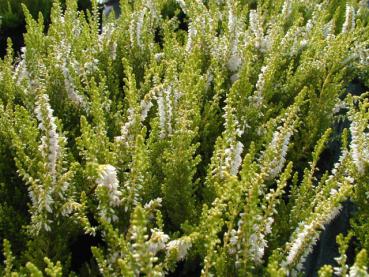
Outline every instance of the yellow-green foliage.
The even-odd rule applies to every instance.
[[[44,17],[49,18],[53,0],[0,0],[0,29],[8,32],[12,32],[16,29],[23,29],[24,23],[24,16],[23,12],[22,5],[26,5],[31,13],[34,17],[38,17],[40,12]],[[85,9],[90,6],[90,0],[78,0],[78,4],[80,8]],[[65,5],[65,0],[61,0],[62,5]]]
[[[369,84],[369,33],[367,1],[310,1],[288,0],[282,1],[120,0],[122,16],[105,18],[100,29],[98,4],[93,0],[91,12],[78,12],[76,0],[68,0],[66,11],[54,0],[50,25],[46,29],[42,16],[36,21],[25,8],[27,30],[21,56],[15,56],[10,47],[0,66],[0,235],[4,240],[3,276],[59,276],[71,274],[94,276],[163,276],[171,272],[183,276],[296,276],[305,272],[305,261],[325,228],[341,211],[345,200],[355,205],[348,237],[338,236],[339,254],[336,264],[326,265],[319,270],[319,275],[366,276],[369,246],[369,198],[368,175],[369,171],[368,94],[354,95],[347,88],[352,83]],[[349,265],[346,253],[351,244],[357,260]],[[87,248],[78,248],[81,239],[89,241]],[[334,151],[336,157],[328,157],[326,150]]]

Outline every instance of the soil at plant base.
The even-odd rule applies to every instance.
[[[24,25],[22,25],[15,28],[8,28],[4,30],[0,30],[0,57],[2,58],[5,56],[7,47],[7,41],[9,37],[12,41],[14,51],[16,54],[20,53],[20,49],[24,46],[24,38],[23,34],[25,33],[26,29]]]

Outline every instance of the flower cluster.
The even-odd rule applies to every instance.
[[[100,207],[99,208],[100,212],[100,216],[108,222],[119,220],[114,211],[113,208],[121,205],[122,199],[121,200],[122,193],[119,189],[119,182],[117,176],[116,168],[108,163],[107,165],[103,165],[99,166],[99,172],[100,170],[99,176],[96,180],[97,187],[97,191],[99,196]],[[107,199],[105,199],[104,195],[107,195]]]
[[[165,234],[165,233],[161,231],[156,229],[152,229],[151,232],[151,237],[149,241],[147,242],[149,243],[148,250],[155,255],[159,251],[166,248],[166,244],[169,239],[169,236]]]
[[[345,20],[342,27],[342,32],[345,33],[350,31],[354,29],[355,27],[355,9],[351,6],[348,3],[346,6]]]
[[[53,111],[49,104],[49,100],[48,95],[44,94],[39,97],[38,103],[37,101],[35,111],[36,116],[39,121],[39,129],[43,131],[45,134],[41,139],[40,151],[43,153],[44,157],[48,159],[48,168],[53,181],[55,184],[56,176],[56,164],[60,154],[59,139],[59,135],[57,131],[57,127],[55,123],[55,119],[53,116]]]
[[[110,205],[113,207],[119,206],[121,203],[121,198],[120,200],[121,193],[119,190],[119,182],[117,178],[117,174],[116,169],[114,166],[108,164],[100,167],[100,172],[99,177],[96,181],[96,182],[98,186],[106,188],[108,190]]]
[[[170,241],[167,245],[166,248],[168,252],[175,252],[176,254],[177,260],[179,261],[183,260],[186,256],[188,251],[191,247],[192,245],[191,238],[187,237],[184,237],[182,238]]]
[[[366,167],[369,156],[369,145],[367,145],[368,135],[365,131],[367,127],[367,120],[361,116],[361,113],[358,112],[351,114],[350,119],[351,119],[350,130],[352,138],[350,143],[351,153],[352,159],[360,175],[364,175]]]

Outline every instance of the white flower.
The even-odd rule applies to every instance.
[[[330,21],[324,25],[323,31],[323,35],[326,39],[327,38],[332,35],[334,34],[334,23],[332,19],[331,21]]]
[[[130,41],[131,47],[133,47],[135,42],[135,37],[134,39],[135,33],[135,21],[133,15],[130,21],[129,28],[130,29],[128,29],[130,37]]]
[[[359,267],[356,263],[350,268],[349,275],[347,276],[352,277],[368,277],[369,275],[367,271],[367,267],[365,266],[362,267],[364,268]]]
[[[342,257],[341,255],[339,256],[334,258],[335,261],[340,265],[341,265],[343,261],[347,259],[346,253],[345,255],[344,253]],[[334,267],[333,270],[334,270],[334,274],[337,276],[342,276],[343,270],[342,266],[337,266],[339,267]],[[346,269],[346,270],[348,269],[348,265],[344,265],[344,266]],[[345,274],[344,276],[346,276]]]
[[[232,6],[230,1],[227,1],[228,17],[228,31],[231,33],[235,32],[236,29],[237,19],[233,12]]]
[[[30,80],[29,73],[27,69],[27,67],[26,63],[24,59],[22,59],[16,66],[15,71],[13,77],[14,81],[15,79],[18,86],[19,85],[21,84],[23,80]]]
[[[299,225],[302,226],[302,229],[298,234],[296,238],[293,242],[289,250],[288,256],[287,256],[286,260],[286,264],[288,265],[292,264],[295,260],[301,249],[306,241],[305,241],[309,234],[313,229],[313,225],[311,224],[305,225],[302,223]]]
[[[337,194],[339,192],[335,189],[333,187],[330,191],[330,195],[332,196]]]
[[[167,113],[166,122],[167,123],[166,125],[168,133],[171,134],[172,132],[172,124],[173,110],[171,96],[172,92],[172,88],[170,87],[165,89],[164,90],[165,99],[166,107],[166,115]]]
[[[270,232],[271,234],[271,227],[274,221],[273,217],[269,217],[263,220],[262,220],[261,216],[257,217],[257,222],[258,223],[254,224],[253,229],[254,233],[251,234],[249,239],[250,247],[249,251],[251,256],[255,263],[259,264],[262,263],[265,250],[267,246],[267,241],[265,238]],[[260,227],[263,226],[263,228]]]
[[[131,131],[132,127],[136,124],[136,119],[134,111],[134,109],[130,108],[128,110],[128,119],[126,123],[122,126],[121,131],[121,135],[116,137],[115,138],[116,141],[123,142],[128,148],[133,142],[133,136],[131,135]]]
[[[263,259],[265,249],[267,245],[267,243],[265,239],[265,235],[263,233],[260,232],[251,234],[249,239],[250,247],[249,251],[252,258],[256,264],[261,264],[262,262],[262,257]]]
[[[151,100],[145,101],[146,100],[142,100],[140,104],[141,108],[141,119],[143,122],[146,118],[148,114],[148,113],[153,105],[152,101]]]
[[[147,7],[143,8],[141,12],[139,13],[136,28],[136,35],[137,45],[141,48],[142,48],[141,37],[142,30],[143,26],[145,13],[147,12]]]
[[[238,173],[239,168],[242,162],[242,157],[241,157],[243,150],[243,145],[242,143],[238,141],[234,149],[232,162],[231,163],[231,167],[230,171],[231,175],[237,175]]]
[[[182,10],[186,15],[187,12],[187,8],[186,4],[184,0],[176,0],[176,1],[179,5]]]
[[[53,181],[54,183],[56,179],[56,163],[59,156],[60,151],[59,140],[59,135],[57,132],[57,127],[55,123],[55,119],[53,116],[53,111],[50,106],[49,101],[48,95],[44,94],[39,97],[36,103],[35,113],[36,117],[39,121],[39,128],[47,134],[43,136],[42,135],[40,149],[42,152],[44,157],[48,159],[48,168]]]
[[[332,110],[333,113],[336,114],[340,112],[342,110],[347,108],[346,105],[345,101],[338,101],[335,105],[333,109]]]
[[[233,74],[230,78],[230,80],[232,84],[236,82],[240,77],[240,74],[238,73]]]
[[[229,240],[231,245],[235,245],[239,242],[238,241],[237,231],[234,229],[231,230],[231,235],[230,240]]]
[[[275,220],[271,217],[269,217],[266,219],[265,226],[265,234],[270,234],[272,230],[272,225],[274,221]]]
[[[352,184],[356,181],[355,180],[353,177],[349,176],[345,176],[345,180],[351,184]]]
[[[242,63],[241,58],[239,55],[235,54],[233,54],[230,58],[228,62],[228,67],[231,72],[237,72],[240,67]]]
[[[152,233],[150,240],[148,242],[148,250],[154,255],[159,251],[166,248],[166,244],[169,239],[169,236],[163,232],[157,229],[151,229],[151,233]]]
[[[274,158],[271,162],[270,165],[270,169],[268,179],[272,179],[274,178],[281,172],[286,161],[286,157],[288,149],[289,142],[291,137],[293,133],[294,132],[290,131],[285,132],[281,131],[281,128],[278,128],[276,132],[274,132],[273,137],[271,144],[271,148],[276,150],[277,153]]]
[[[98,66],[99,60],[95,59],[92,59],[92,60],[85,63],[84,62],[83,68],[86,72],[88,74],[92,74],[98,70]]]
[[[249,19],[250,29],[253,33],[255,37],[255,48],[260,49],[261,49],[263,45],[264,33],[260,19],[258,14],[256,10],[251,10],[249,14]]]
[[[347,4],[346,6],[345,21],[342,27],[342,32],[345,33],[350,31],[354,29],[355,27],[355,9],[351,6]]]
[[[223,171],[228,172],[235,177],[238,173],[240,165],[241,167],[242,159],[243,145],[239,140],[238,142],[237,137],[241,137],[244,131],[237,127],[236,131],[235,129],[236,138],[229,138],[227,142],[229,143],[229,147],[225,148],[224,151],[224,162],[220,167],[220,174],[221,178],[223,175]],[[226,110],[224,116],[226,119],[225,126],[226,130],[228,125],[229,125],[228,121],[228,115],[227,117],[228,112],[226,108]],[[238,121],[236,119],[236,125],[239,125]]]
[[[350,116],[350,120],[352,121],[350,125],[350,130],[352,138],[350,145],[351,151],[351,156],[354,163],[358,171],[361,175],[365,173],[366,166],[369,156],[369,147],[366,142],[367,142],[367,137],[364,132],[363,127],[367,125],[360,116],[359,112]]]
[[[162,52],[158,52],[160,53],[156,53],[154,56],[154,57],[157,62],[161,61],[164,56],[164,53]]]
[[[182,94],[176,90],[170,85],[165,88],[157,91],[156,99],[158,104],[159,121],[160,133],[160,137],[164,139],[167,135],[171,135],[173,130],[172,127],[173,114],[173,110],[179,99]]]
[[[313,221],[309,224],[305,225],[304,222],[301,222],[298,228],[298,232],[290,247],[288,255],[286,259],[282,264],[285,268],[295,263],[297,264],[296,267],[297,269],[301,269],[304,262],[307,256],[311,252],[319,237],[319,233],[316,229],[318,225],[320,228],[324,229],[324,225],[329,224],[339,213],[342,207],[340,205],[337,207],[335,207],[321,219],[317,219],[322,221],[319,225],[317,221]]]
[[[85,104],[83,98],[76,92],[75,87],[73,83],[73,80],[70,74],[66,64],[64,64],[62,68],[62,72],[64,77],[64,83],[66,91],[68,96],[72,101],[74,103],[79,106],[84,106]]]
[[[121,203],[121,199],[120,199],[122,194],[119,190],[119,182],[117,178],[117,174],[116,169],[115,167],[109,164],[105,165],[100,166],[100,173],[99,177],[96,181],[97,185],[99,186],[106,187],[108,190],[110,205],[114,207],[120,205]]]
[[[105,40],[109,42],[111,39],[113,33],[116,28],[116,25],[112,23],[107,23],[109,24],[104,24],[103,28],[102,26],[102,31],[98,38],[98,42],[99,50],[102,51],[103,47],[103,41]]]
[[[142,30],[144,22],[144,18],[147,11],[147,7],[144,7],[138,14],[137,12],[132,14],[130,23],[129,28],[130,42],[132,47],[133,45],[134,47],[135,41],[138,47],[142,48],[141,35],[142,37]]]
[[[164,99],[162,93],[162,91],[161,90],[158,94],[157,100],[159,117],[159,125],[161,130],[160,135],[162,138],[165,137],[165,133],[166,119],[166,113],[164,103]]]
[[[282,8],[282,13],[284,17],[288,17],[291,14],[292,10],[292,0],[285,0],[285,1]]]
[[[188,28],[188,37],[186,46],[186,50],[187,52],[191,52],[193,45],[193,41],[194,39],[197,34],[197,28],[196,30],[194,22],[190,22]]]
[[[269,69],[269,65],[266,65],[261,68],[261,71],[258,76],[258,80],[256,84],[256,91],[250,100],[252,100],[253,101],[255,106],[257,107],[261,107],[262,106],[264,87],[265,87],[266,79],[265,80],[266,74],[267,74]]]
[[[168,252],[175,250],[177,251],[177,261],[183,260],[187,254],[188,251],[191,246],[192,246],[191,239],[187,237],[186,237],[171,241],[167,244],[166,248]]]
[[[151,200],[147,203],[144,205],[144,208],[147,210],[157,209],[155,208],[161,207],[162,199],[163,198],[157,198],[152,200]]]

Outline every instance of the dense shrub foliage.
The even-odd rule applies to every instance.
[[[98,8],[95,0],[91,13],[77,12],[77,1],[69,0],[65,12],[55,0],[47,32],[41,16],[36,22],[25,8],[27,31],[21,57],[14,56],[10,46],[7,55],[0,63],[0,232],[3,251],[2,276],[76,276],[162,276],[168,274],[179,276],[295,276],[305,273],[306,260],[329,223],[342,213],[345,206],[352,205],[349,228],[337,237],[338,253],[334,263],[320,267],[319,276],[367,276],[369,241],[369,102],[365,87],[369,87],[369,11],[367,1],[233,0],[202,1],[198,0],[121,0],[122,15],[116,20],[111,16],[100,29]],[[364,93],[354,93],[353,87],[359,84]]]
[[[42,13],[44,17],[49,18],[52,4],[53,0],[0,0],[0,18],[1,23],[0,25],[1,29],[9,29],[20,28],[18,27],[24,23],[24,17],[22,9],[22,4],[26,5],[33,17],[37,17],[40,12]],[[78,4],[82,9],[86,9],[89,5],[89,0],[78,0]],[[61,3],[65,5],[65,0],[62,0]]]

